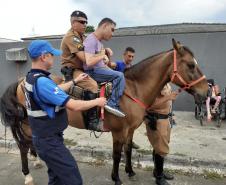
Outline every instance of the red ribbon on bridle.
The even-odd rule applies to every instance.
[[[206,78],[205,75],[204,75],[198,79],[190,82],[191,83],[187,83],[183,78],[178,72],[177,67],[177,61],[176,54],[177,54],[175,49],[173,50],[174,54],[173,67],[173,71],[171,77],[171,82],[173,83],[176,77],[179,79],[179,80],[184,86],[178,89],[178,93],[182,92],[182,90],[186,90],[191,88],[193,86],[201,81]],[[124,94],[135,102],[143,108],[146,109],[150,108],[150,106],[145,105],[143,102],[138,99],[131,96],[125,92],[124,93]]]
[[[190,82],[191,83],[187,83],[179,73],[178,74],[177,66],[176,53],[177,55],[175,48],[174,50],[174,58],[173,63],[174,61],[173,66],[173,73],[171,77],[171,82],[173,83],[176,77],[179,79],[179,80],[184,86],[180,88],[177,90],[179,93],[183,91],[181,90],[186,90],[191,88],[193,86],[201,81],[207,77],[204,75],[198,79]]]

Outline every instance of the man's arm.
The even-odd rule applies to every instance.
[[[84,51],[80,51],[74,54],[80,59],[78,60],[81,60],[84,64],[86,62],[85,53]]]
[[[166,102],[171,100],[175,100],[178,94],[178,92],[172,92],[171,94],[163,96],[161,95],[163,97],[157,97],[155,101],[156,101],[152,106],[151,104],[151,109],[153,109],[157,108],[162,104]]]
[[[104,54],[99,53],[101,54],[97,54],[85,53],[86,63],[86,64],[88,67],[92,66],[96,64],[101,60],[105,60],[107,56]]]
[[[65,106],[69,109],[73,111],[80,111],[87,110],[93,107],[97,106],[104,107],[102,106],[106,105],[106,98],[100,97],[102,98],[97,98],[93,100],[85,101],[81,100],[77,100],[71,99],[67,102]]]
[[[67,91],[68,91],[70,87],[74,84],[76,84],[81,81],[87,78],[88,76],[88,74],[84,73],[80,74],[79,76],[72,80],[66,83],[58,85],[58,88],[59,86],[62,90]]]

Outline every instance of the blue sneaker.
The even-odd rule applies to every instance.
[[[116,116],[121,117],[125,117],[125,114],[123,112],[116,108],[114,108],[108,105],[105,105],[104,107],[106,110],[107,111],[115,115]]]

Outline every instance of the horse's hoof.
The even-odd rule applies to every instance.
[[[114,185],[122,185],[124,184],[120,181],[118,181],[114,183],[116,184]]]
[[[34,185],[33,181],[33,177],[29,174],[25,176],[25,185]]]
[[[133,171],[128,173],[128,177],[133,177],[137,174]]]

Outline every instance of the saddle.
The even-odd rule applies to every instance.
[[[85,100],[86,98],[85,99],[86,90],[76,85],[72,85],[69,90],[68,93],[71,97],[71,98],[79,100]],[[103,96],[107,98],[111,95],[112,91],[112,83],[110,82],[106,82],[98,84],[99,88],[97,97],[100,97],[100,95],[103,90],[104,95],[103,93],[101,96]]]
[[[98,90],[99,89],[97,94],[91,93],[88,91],[76,85],[72,85],[69,90],[68,95],[69,93],[70,97],[76,100],[89,100],[94,99],[98,97],[104,97],[108,98],[111,95],[112,91],[112,83],[108,82],[109,83],[104,83],[98,84],[99,86]],[[84,122],[86,129],[100,132],[109,132],[109,130],[108,126],[104,124],[103,119],[104,121],[104,111],[98,107],[94,107],[96,108],[92,108],[86,111],[82,111],[82,114]],[[96,134],[95,137],[97,137]],[[99,120],[98,118],[99,116]]]

